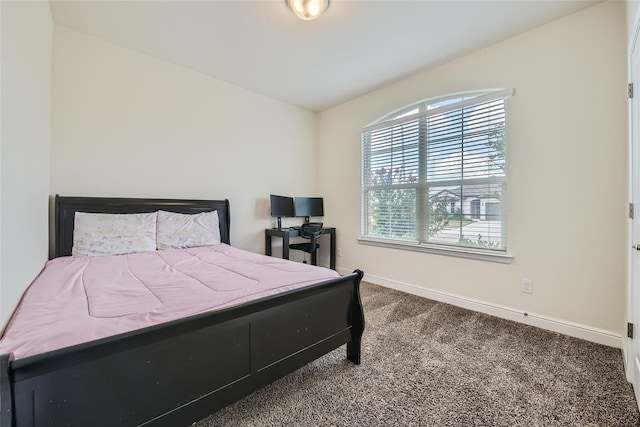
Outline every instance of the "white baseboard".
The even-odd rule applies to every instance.
[[[368,282],[452,305],[533,326],[570,336],[613,347],[623,349],[623,339],[621,335],[614,332],[533,313],[526,313],[520,310],[455,295],[440,291],[400,282],[373,275],[366,274],[364,280]],[[349,274],[350,270],[338,268],[340,274]]]

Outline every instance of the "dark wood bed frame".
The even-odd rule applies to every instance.
[[[10,354],[0,355],[0,423],[3,427],[44,426],[186,426],[255,391],[346,343],[347,360],[360,365],[360,343],[364,328],[364,316],[358,288],[364,272],[357,270],[350,275],[221,310],[197,315],[17,360]],[[139,213],[160,210],[189,213],[217,210],[220,219],[221,241],[229,243],[230,214],[228,201],[63,197],[55,196],[55,256],[65,256],[71,253],[75,211],[101,213]]]

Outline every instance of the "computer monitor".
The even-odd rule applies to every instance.
[[[295,217],[305,217],[305,222],[309,222],[310,217],[320,217],[324,216],[323,207],[323,197],[295,197]]]
[[[295,217],[294,200],[292,197],[281,196],[272,194],[270,197],[270,211],[272,217],[277,217],[277,225],[278,229],[281,229],[281,217]]]

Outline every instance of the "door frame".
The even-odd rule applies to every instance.
[[[633,322],[638,317],[633,302],[634,295],[640,295],[640,274],[634,272],[636,257],[640,256],[631,246],[638,244],[634,235],[634,221],[640,214],[640,120],[636,120],[640,115],[640,65],[636,73],[636,80],[634,80],[634,68],[633,54],[636,47],[640,48],[640,6],[636,9],[628,44],[628,82],[633,83],[633,98],[629,99],[628,108],[628,198],[629,202],[634,204],[634,218],[628,218],[627,247],[627,290],[626,319],[628,323],[634,323],[634,330],[635,340],[640,339],[640,322]],[[626,377],[633,385],[637,403],[640,409],[640,375],[634,375],[635,353],[636,344],[633,339],[623,336],[622,343]]]

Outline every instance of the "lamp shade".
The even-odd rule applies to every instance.
[[[300,18],[304,20],[311,20],[315,19],[323,13],[327,9],[329,4],[329,0],[286,0],[287,4],[296,15]]]

